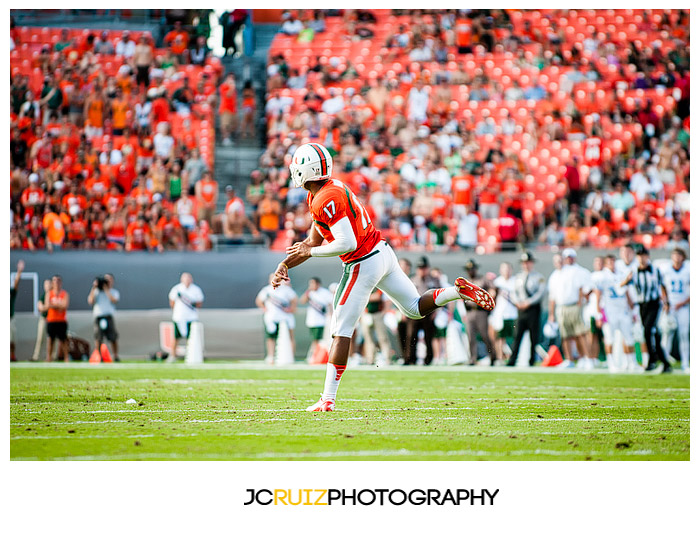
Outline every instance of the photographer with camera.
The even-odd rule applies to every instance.
[[[114,278],[112,274],[104,274],[106,275],[96,277],[93,284],[87,299],[88,303],[93,307],[94,329],[95,347],[99,352],[102,342],[106,339],[111,343],[114,361],[119,361],[118,354],[118,335],[115,324],[114,315],[116,311],[115,306],[121,297],[119,291],[114,288]]]

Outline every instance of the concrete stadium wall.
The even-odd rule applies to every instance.
[[[167,294],[172,286],[178,283],[181,272],[189,271],[205,294],[204,309],[242,309],[254,307],[255,295],[267,283],[269,274],[284,257],[283,253],[270,251],[262,248],[245,248],[226,252],[183,253],[179,252],[151,253],[123,253],[103,251],[60,251],[52,253],[40,252],[10,251],[10,271],[14,270],[19,259],[25,259],[25,272],[37,272],[40,280],[59,274],[63,277],[64,287],[71,295],[70,311],[88,310],[87,297],[95,275],[111,272],[116,276],[116,288],[122,293],[119,308],[136,310],[168,308]],[[470,252],[426,253],[432,265],[441,268],[450,279],[464,274],[463,264],[472,257],[480,266],[481,273],[498,271],[499,264],[504,261],[511,262],[517,271],[519,267],[519,252],[504,252],[478,256]],[[319,276],[325,286],[340,280],[342,265],[336,258],[314,258],[290,271],[292,286],[299,295],[304,291],[311,276]],[[20,285],[16,308],[18,312],[32,311],[31,283],[23,279]],[[547,251],[536,251],[536,269],[547,276],[551,273],[553,252]],[[590,269],[595,255],[606,254],[608,250],[581,249],[579,253],[579,263]],[[406,257],[415,264],[423,254],[412,252],[396,252],[401,257]],[[654,251],[652,258],[668,257],[667,251]]]
[[[261,359],[264,357],[262,312],[257,309],[204,309],[199,316],[204,327],[205,345],[205,359],[217,358]],[[171,309],[159,309],[149,310],[119,310],[116,316],[115,321],[119,336],[120,356],[127,359],[144,359],[159,350],[159,322],[171,321]],[[18,336],[16,353],[19,360],[27,360],[32,355],[36,338],[38,318],[30,313],[17,313],[15,321]],[[93,319],[90,311],[70,311],[68,315],[69,331],[93,344]],[[308,346],[306,329],[301,335],[304,351]],[[40,353],[40,359],[45,359],[45,346]],[[303,316],[300,316],[298,325],[303,326]]]
[[[92,342],[92,316],[86,300],[92,280],[98,274],[109,272],[114,274],[122,297],[116,317],[117,328],[120,333],[120,354],[126,359],[142,359],[159,349],[158,324],[171,319],[171,312],[167,304],[167,292],[178,281],[181,271],[190,271],[205,293],[205,302],[200,314],[205,333],[205,359],[262,359],[264,355],[264,337],[261,311],[254,307],[256,293],[267,283],[268,275],[282,258],[282,254],[261,249],[247,249],[238,251],[194,254],[169,252],[163,254],[65,251],[49,254],[45,252],[11,252],[11,270],[16,267],[17,260],[24,258],[27,272],[37,272],[41,281],[55,273],[62,274],[65,287],[72,296],[68,315],[70,331]],[[461,252],[427,254],[431,264],[441,268],[450,279],[463,274],[463,265],[471,257],[481,266],[480,272],[496,271],[502,261],[510,262],[518,269],[518,253],[512,252],[478,256]],[[32,291],[30,282],[22,279],[17,300],[16,326],[18,335],[17,354],[20,360],[27,360],[33,351],[38,318],[32,314]],[[318,275],[326,286],[340,278],[342,269],[338,259],[310,259],[291,271],[293,288],[300,295],[304,292],[309,278]],[[305,308],[300,307],[296,314],[297,359],[303,358],[309,344],[308,330],[304,326]],[[536,269],[548,276],[552,269],[552,251],[536,251]],[[605,252],[590,249],[579,251],[579,262],[590,269],[594,257]],[[409,258],[415,265],[422,253],[400,252],[399,256]],[[667,257],[667,251],[652,252],[653,259]]]

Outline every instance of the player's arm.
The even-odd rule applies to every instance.
[[[289,251],[302,244],[305,251],[321,245],[324,239],[312,222],[309,234],[305,240],[297,243],[287,249],[287,256],[278,266],[271,284],[275,289],[284,281],[289,281],[288,270],[306,261],[311,255],[305,256],[301,256],[294,252]]]
[[[595,322],[597,327],[600,328],[602,327],[602,314],[601,303],[602,293],[600,289],[594,288],[592,291],[596,298],[596,313]]]
[[[690,303],[690,297],[689,295],[686,299],[680,302],[674,306],[674,309],[678,310],[684,307]]]
[[[549,301],[549,309],[548,320],[549,322],[553,322],[555,317],[554,315],[555,311],[555,302],[552,298]]]
[[[87,298],[87,301],[90,306],[93,306],[95,302],[95,296],[98,290],[97,287],[97,279],[95,279],[92,286]]]
[[[628,289],[625,292],[625,294],[629,308],[633,311],[634,309],[635,304],[632,298]]]
[[[633,276],[633,272],[631,269],[625,278],[621,283],[620,281],[619,287],[623,287],[627,285],[632,281]]]
[[[13,286],[13,290],[17,290],[25,264],[23,260],[19,260],[17,264],[16,274],[14,279]]]
[[[58,309],[67,310],[69,305],[69,295],[66,291],[65,293],[65,297],[62,299],[57,300],[57,301],[54,305],[54,307]]]
[[[352,226],[348,217],[344,216],[329,228],[333,236],[333,241],[324,245],[311,246],[304,242],[299,242],[287,248],[287,255],[296,256],[305,260],[310,257],[328,257],[339,256],[349,252],[354,251],[357,247],[357,243]]]
[[[665,285],[660,281],[659,285],[661,294],[662,306],[664,311],[668,311],[669,310],[669,306],[668,295]]]

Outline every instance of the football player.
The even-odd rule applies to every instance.
[[[671,254],[671,263],[661,270],[663,283],[668,293],[668,314],[675,318],[677,325],[677,332],[681,362],[681,367],[684,372],[689,372],[690,342],[690,262],[686,260],[686,251],[681,248],[675,248]],[[666,350],[669,354],[671,349],[672,337],[669,337],[669,346]]]
[[[628,287],[619,287],[625,275],[615,270],[615,258],[612,254],[604,258],[604,269],[596,273],[597,276],[594,281],[598,312],[596,316],[596,325],[602,329],[606,356],[610,372],[622,371],[637,372],[643,372],[643,368],[637,363],[634,346],[634,338],[632,330],[634,304],[630,296]],[[613,349],[615,334],[619,330],[622,334],[624,359],[619,362],[613,359]]]
[[[340,257],[344,268],[342,277],[335,294],[331,326],[332,342],[323,393],[317,403],[307,408],[308,411],[333,411],[339,383],[346,368],[353,331],[368,302],[370,295],[375,287],[385,293],[406,317],[419,319],[452,301],[463,299],[471,300],[484,309],[491,310],[494,306],[493,298],[484,290],[461,277],[456,279],[454,286],[429,290],[422,295],[400,267],[395,253],[372,223],[365,208],[345,184],[332,178],[333,161],[328,151],[321,144],[309,143],[298,147],[292,158],[290,170],[294,185],[308,190],[307,201],[313,219],[308,238],[287,248],[287,257],[279,264],[272,281],[272,286],[276,288],[289,279],[289,270],[312,257]]]

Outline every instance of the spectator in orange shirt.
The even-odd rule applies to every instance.
[[[169,48],[180,64],[186,63],[187,59],[187,50],[189,43],[189,33],[183,29],[181,21],[175,21],[173,30],[167,33],[164,39],[164,42]]]
[[[80,193],[78,185],[74,183],[72,184],[68,193],[63,196],[61,204],[63,208],[67,209],[74,204],[78,206],[80,210],[85,210],[87,207],[87,200],[85,196]]]
[[[564,246],[575,248],[583,247],[587,245],[587,234],[586,230],[582,228],[580,219],[577,214],[571,213],[567,221],[567,225],[564,231]]]
[[[46,199],[46,195],[43,190],[39,185],[39,175],[33,172],[29,177],[29,187],[24,190],[21,195],[20,201],[25,210],[25,214],[27,214],[31,217],[37,208],[38,207],[43,205]]]
[[[167,98],[167,94],[164,88],[161,90],[156,90],[153,94],[152,109],[151,111],[153,122],[156,128],[162,122],[167,122],[170,110],[170,106]]]
[[[242,94],[242,108],[243,116],[241,130],[243,137],[248,137],[253,138],[255,135],[255,115],[256,105],[255,92],[252,86],[252,81],[248,80],[245,83]]]
[[[103,135],[103,131],[105,108],[105,103],[102,97],[100,85],[96,84],[94,89],[87,97],[85,101],[84,114],[86,118],[85,127],[85,133],[87,138],[99,137]]]
[[[222,224],[224,235],[228,238],[237,238],[242,235],[244,226],[248,227],[253,236],[259,236],[259,233],[247,216],[245,212],[245,207],[242,199],[236,196],[236,192],[231,185],[227,185],[225,191],[228,198],[222,220]]]
[[[479,198],[479,214],[482,219],[494,219],[499,217],[500,206],[499,204],[500,200],[501,182],[493,171],[493,164],[487,163],[485,166],[485,170],[480,182],[482,186]]]
[[[276,238],[280,223],[280,218],[282,211],[281,204],[275,197],[271,189],[267,189],[257,209],[258,225],[261,232],[268,237],[271,245]]]
[[[104,229],[107,245],[107,249],[114,250],[121,250],[124,248],[126,227],[124,218],[121,215],[117,208],[111,207],[109,210],[109,215],[104,222]]]
[[[213,179],[210,171],[206,170],[202,173],[202,178],[195,183],[195,194],[198,210],[197,217],[199,221],[203,220],[207,221],[209,225],[213,225],[213,217],[216,209],[216,205],[218,197],[218,182]]]
[[[122,89],[118,88],[116,91],[116,97],[111,104],[111,112],[113,132],[114,137],[123,135],[124,131],[127,127],[128,113],[130,110],[130,105],[128,99],[126,98]]]
[[[126,232],[125,251],[146,250],[151,250],[151,230],[142,212],[138,214],[136,221],[131,222],[127,227]]]
[[[143,173],[139,179],[134,182],[134,187],[128,197],[135,199],[138,205],[142,208],[144,208],[150,205],[153,199],[153,195],[151,191],[147,188],[146,182],[146,178]]]
[[[83,216],[83,213],[77,204],[72,204],[69,209],[69,213],[71,217],[71,221],[68,223],[66,236],[68,245],[75,249],[80,249],[86,246],[87,228],[87,224]]]
[[[220,126],[223,145],[231,145],[232,142],[231,137],[237,130],[237,99],[235,75],[232,73],[228,73],[224,82],[219,88],[219,106]]]
[[[42,225],[46,233],[46,245],[49,252],[52,252],[54,248],[61,249],[65,238],[65,229],[64,222],[59,215],[54,211],[53,207],[49,207],[49,209],[45,214],[42,221]]]
[[[210,228],[209,224],[205,221],[201,221],[199,227],[196,228],[188,233],[188,241],[190,250],[199,252],[209,250],[211,249]]]
[[[159,251],[166,249],[173,249],[182,250],[184,247],[184,234],[183,229],[177,217],[176,218],[170,209],[165,209],[161,217],[156,224],[156,235],[159,245]]]

